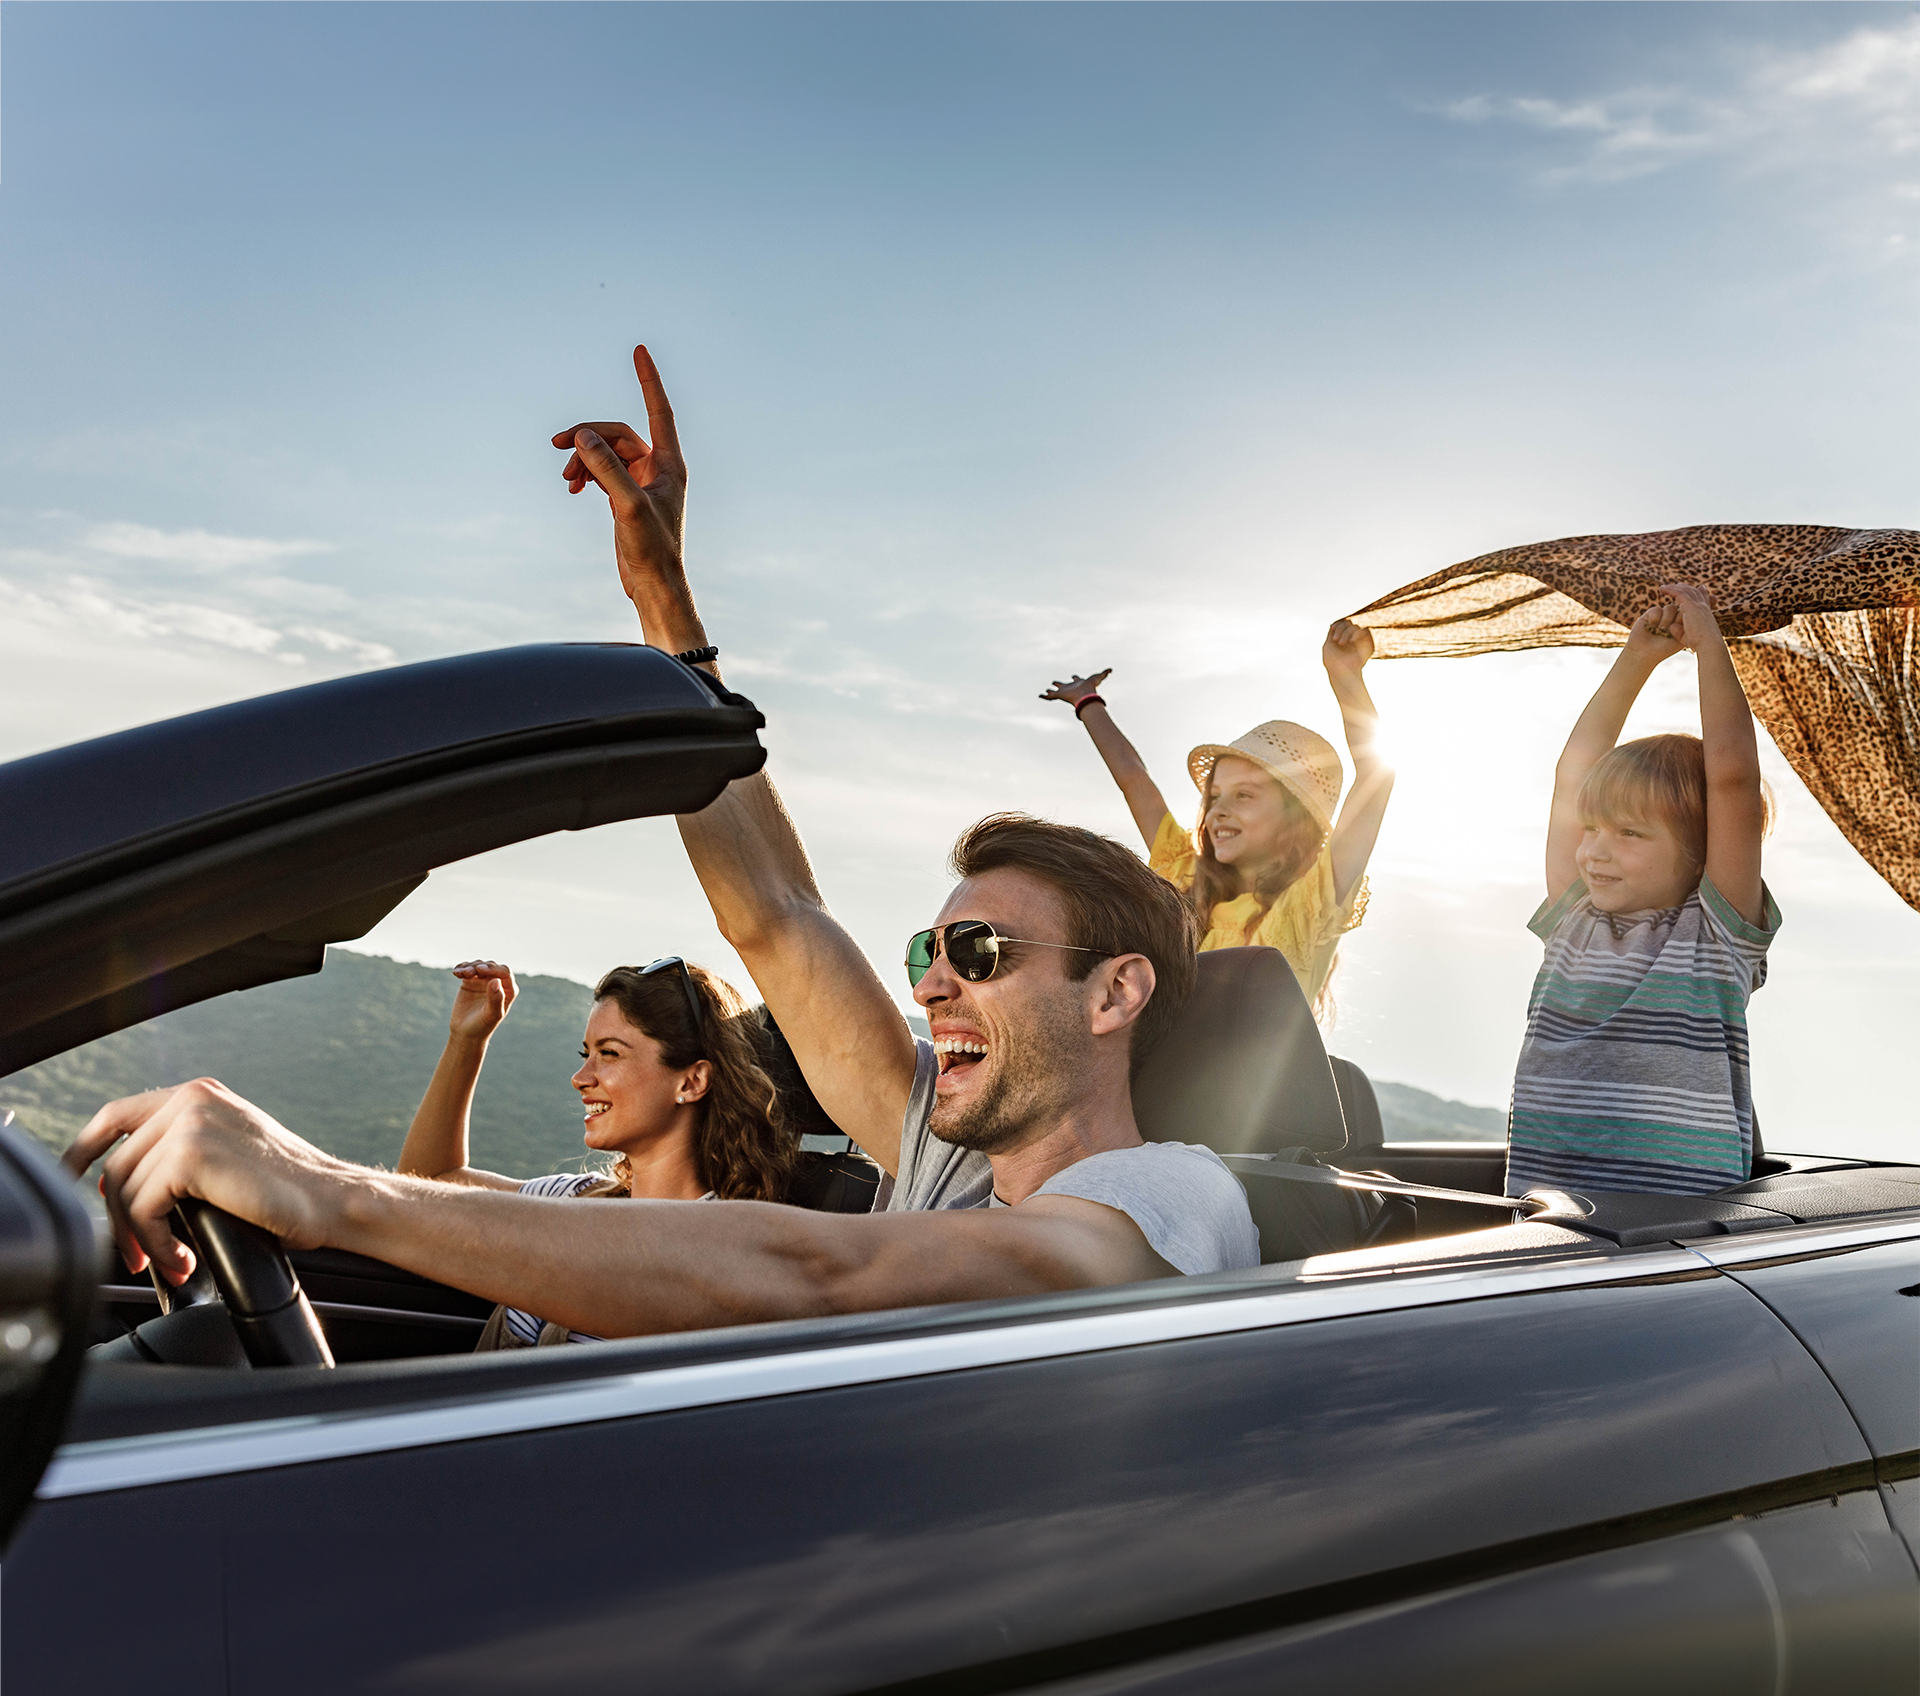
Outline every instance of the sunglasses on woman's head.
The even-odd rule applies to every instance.
[[[705,1022],[700,996],[696,990],[683,958],[672,956],[661,958],[640,969],[636,975],[644,977],[663,971],[676,972],[683,991],[695,1036],[704,1046]]]
[[[1105,958],[1101,951],[1070,945],[1001,936],[988,921],[954,921],[916,933],[908,942],[905,962],[911,986],[917,986],[943,950],[954,973],[969,982],[977,983],[992,978],[1001,963],[1001,944],[1044,947],[1091,953]]]

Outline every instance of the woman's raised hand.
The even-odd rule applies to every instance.
[[[484,1039],[502,1022],[517,995],[517,988],[510,967],[493,960],[470,960],[459,963],[452,970],[460,984],[448,1024],[451,1037],[473,1040]]]
[[[1357,674],[1372,657],[1375,649],[1375,640],[1371,630],[1343,617],[1330,626],[1322,650],[1323,665],[1331,673],[1346,671]]]
[[[1038,697],[1043,700],[1060,700],[1076,706],[1088,696],[1097,693],[1100,684],[1111,675],[1111,667],[1090,676],[1076,676],[1066,681],[1055,680],[1051,688]]]

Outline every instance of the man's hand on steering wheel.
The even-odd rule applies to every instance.
[[[100,1188],[118,1245],[130,1269],[137,1273],[151,1261],[172,1284],[181,1284],[194,1270],[194,1253],[173,1234],[168,1218],[181,1197],[196,1197],[266,1229],[290,1248],[317,1247],[324,1239],[323,1220],[334,1193],[349,1185],[352,1170],[296,1137],[268,1115],[212,1079],[203,1079],[118,1100],[100,1109],[61,1158],[77,1178],[105,1155]]]

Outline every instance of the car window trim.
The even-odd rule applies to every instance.
[[[1539,1265],[1426,1270],[1395,1277],[1299,1282],[1244,1297],[1126,1309],[674,1366],[405,1407],[287,1416],[67,1444],[58,1451],[37,1492],[50,1499],[633,1417],[1300,1324],[1372,1313],[1585,1285],[1713,1274],[1699,1256],[1678,1247]]]
[[[1910,1213],[1898,1219],[1856,1219],[1845,1222],[1812,1221],[1745,1236],[1715,1237],[1692,1245],[1708,1261],[1718,1267],[1735,1268],[1761,1262],[1782,1261],[1835,1254],[1881,1242],[1891,1242],[1920,1235],[1920,1217]]]
[[[43,1500],[83,1495],[679,1411],[1386,1312],[1564,1289],[1716,1276],[1720,1267],[1690,1244],[1543,1265],[1479,1266],[1318,1282],[1309,1279],[1247,1297],[1099,1312],[1025,1323],[1003,1321],[969,1329],[656,1368],[385,1410],[352,1409],[71,1443],[58,1450],[36,1492]],[[1898,1221],[1762,1233],[1775,1246],[1790,1234],[1796,1254],[1920,1235],[1920,1216]],[[1769,1245],[1746,1237],[1740,1244],[1760,1255]]]

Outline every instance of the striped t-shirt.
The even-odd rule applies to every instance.
[[[1535,913],[1528,927],[1546,943],[1546,955],[1531,994],[1527,1028],[1516,1071],[1509,1127],[1508,1195],[1534,1188],[1704,1194],[1746,1181],[1751,1167],[1753,1132],[1746,1003],[1766,977],[1766,953],[1782,919],[1770,892],[1762,888],[1764,927],[1749,925],[1705,878],[1679,908],[1610,915],[1595,908],[1581,879]]]

